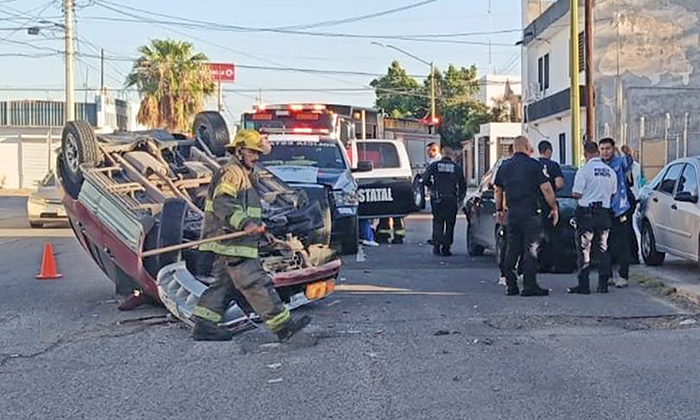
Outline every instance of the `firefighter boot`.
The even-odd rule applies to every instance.
[[[303,328],[309,324],[311,320],[310,316],[305,316],[297,320],[291,320],[285,323],[276,333],[277,337],[280,342],[293,348],[303,348],[315,346],[318,340],[311,335],[303,331]]]
[[[201,318],[194,316],[195,322],[192,334],[194,341],[231,341],[234,335],[234,332],[218,326],[217,323]]]

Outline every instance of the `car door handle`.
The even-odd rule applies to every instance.
[[[671,209],[675,210],[679,209],[678,208],[676,204],[672,204],[674,205],[671,205]]]
[[[103,249],[103,252],[112,260],[116,259],[115,258],[112,252],[109,248],[105,246]]]

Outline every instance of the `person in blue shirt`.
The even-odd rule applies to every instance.
[[[633,159],[628,155],[621,156],[616,152],[615,141],[611,138],[605,138],[599,141],[600,154],[604,162],[615,172],[617,180],[617,190],[612,199],[611,207],[613,212],[613,220],[610,237],[612,255],[613,259],[619,266],[619,278],[615,280],[615,286],[624,287],[628,286],[630,258],[629,240],[631,219],[629,212],[631,208],[628,178],[632,167]]]

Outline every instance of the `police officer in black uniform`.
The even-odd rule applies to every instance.
[[[444,147],[442,154],[442,159],[431,164],[425,174],[425,184],[431,191],[431,205],[433,217],[433,255],[451,256],[451,246],[453,242],[454,228],[459,205],[466,195],[467,187],[463,174],[462,168],[454,162],[454,153],[450,148]]]
[[[555,226],[558,222],[559,216],[553,189],[543,172],[540,162],[530,157],[533,152],[532,146],[525,136],[515,138],[514,145],[515,154],[498,169],[495,182],[496,218],[502,223],[507,216],[507,243],[506,256],[501,265],[502,275],[506,277],[507,295],[538,296],[545,296],[549,294],[548,290],[540,288],[536,281],[538,255],[541,237],[541,220],[538,214],[538,198],[541,192],[550,208],[549,216]],[[516,266],[520,257],[524,278],[522,294],[518,288]],[[505,200],[507,198],[508,214],[504,214]]]
[[[540,199],[540,207],[542,223],[542,230],[543,238],[540,261],[546,269],[555,270],[559,262],[556,259],[557,252],[554,248],[562,245],[554,243],[555,235],[555,228],[548,217],[549,211],[549,207],[541,194]],[[538,144],[539,160],[542,166],[542,170],[544,174],[548,179],[552,187],[555,192],[563,188],[565,183],[560,165],[555,161],[551,159],[553,154],[553,148],[551,142],[544,140]]]

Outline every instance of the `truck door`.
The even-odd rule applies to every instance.
[[[414,200],[410,164],[404,147],[396,147],[399,143],[371,140],[369,141],[357,141],[357,161],[371,161],[374,169],[370,172],[358,173],[354,176],[358,184],[358,213],[361,218],[376,218],[392,216],[404,216],[416,210]]]

